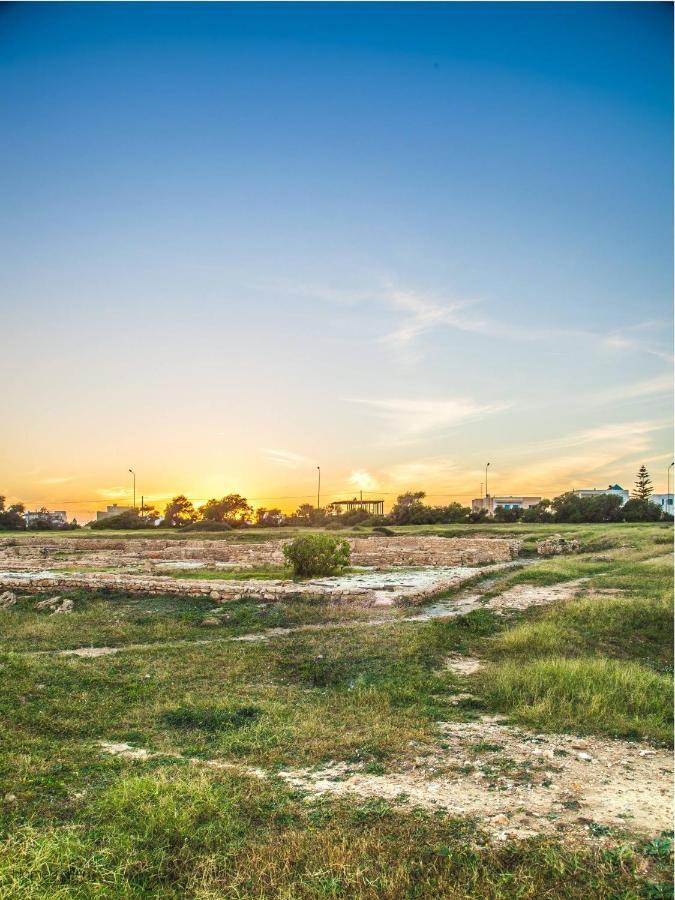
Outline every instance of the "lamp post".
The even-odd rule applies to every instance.
[[[321,509],[320,508],[320,499],[321,477],[321,471],[320,466],[317,466],[318,477],[317,494],[317,510]]]
[[[488,469],[490,465],[489,461],[485,467],[485,492],[486,498],[489,497],[488,482]]]
[[[670,494],[670,474],[671,470],[675,465],[675,461],[668,466],[667,472],[667,487],[666,508],[669,504]]]
[[[136,475],[134,471],[130,467],[128,472],[131,473],[133,478],[133,508],[136,509]]]

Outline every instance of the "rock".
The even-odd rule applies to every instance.
[[[11,793],[8,793],[4,795],[4,801],[8,803],[13,803],[17,801],[17,798],[15,794]]]
[[[52,615],[64,614],[72,612],[74,608],[74,604],[73,600],[67,598],[62,601],[60,605],[53,610]]]
[[[6,591],[0,595],[0,609],[7,609],[15,605],[17,601],[16,595],[11,591]]]
[[[503,814],[499,814],[495,816],[490,820],[492,825],[499,826],[505,826],[509,824],[509,820],[507,816]]]
[[[561,537],[552,537],[536,543],[537,555],[544,557],[565,554],[577,553],[580,549],[580,544],[577,539],[567,540]]]
[[[212,617],[208,617],[202,620],[201,625],[206,626],[217,626],[221,624],[219,619]]]
[[[54,609],[61,601],[61,596],[55,596],[50,598],[43,600],[34,605],[35,610]]]
[[[591,762],[593,761],[593,757],[588,753],[583,751],[578,753],[577,752],[577,757],[579,760]]]

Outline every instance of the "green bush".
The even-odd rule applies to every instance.
[[[234,528],[232,525],[226,522],[220,522],[209,520],[203,520],[182,527],[181,531],[186,532],[223,532],[230,531]]]
[[[283,551],[287,563],[292,567],[294,575],[302,577],[311,576],[323,576],[335,574],[350,564],[350,547],[348,541],[323,534],[311,534],[296,538],[293,542],[285,546]]]

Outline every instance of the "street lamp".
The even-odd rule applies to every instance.
[[[489,496],[488,483],[488,469],[490,465],[489,461],[485,467],[485,484],[486,500]]]
[[[129,467],[129,473],[131,473],[133,477],[133,508],[136,509],[136,475],[134,471]]]
[[[321,471],[320,466],[317,466],[318,477],[317,494],[317,510],[321,509],[320,508],[320,499],[321,477]]]

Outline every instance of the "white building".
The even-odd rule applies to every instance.
[[[593,497],[603,495],[617,496],[620,497],[622,506],[630,499],[630,492],[617,484],[610,485],[605,489],[588,489],[574,490],[572,493],[579,497]]]
[[[536,496],[491,496],[480,498],[472,499],[472,511],[477,512],[485,508],[489,515],[493,515],[498,507],[506,510],[515,509],[527,509],[537,505],[543,498]]]
[[[27,528],[40,521],[47,522],[54,526],[61,526],[69,524],[66,511],[51,511],[44,509],[34,511],[25,511],[23,515]]]
[[[661,494],[653,494],[649,497],[649,501],[659,506],[663,512],[669,513],[672,515],[674,510],[673,501],[673,493],[663,493]]]

